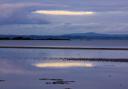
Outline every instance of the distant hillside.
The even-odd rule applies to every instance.
[[[115,40],[113,39],[117,40],[115,39],[120,40],[128,40],[128,34],[102,34],[90,32],[88,33],[78,33],[63,35],[62,37],[73,39],[98,39],[111,40]]]
[[[0,40],[73,40],[77,39],[82,40],[90,40],[97,39],[101,40],[99,39],[104,40],[128,40],[128,34],[102,34],[90,32],[88,33],[78,33],[68,34],[56,36],[50,35],[40,36],[42,35],[0,35]]]

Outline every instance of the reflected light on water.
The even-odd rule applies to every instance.
[[[88,11],[72,11],[58,10],[51,10],[53,11],[45,10],[39,10],[32,12],[38,14],[52,15],[59,15],[63,16],[61,15],[66,16],[73,16],[86,15],[94,15],[95,13],[96,12]]]
[[[91,63],[87,63],[77,62],[51,62],[47,63],[40,63],[34,64],[35,67],[42,68],[62,68],[75,67],[93,67],[95,66]]]

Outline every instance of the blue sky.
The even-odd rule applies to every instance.
[[[128,33],[128,0],[1,0],[0,3],[0,34],[27,34],[46,35],[50,35],[48,34],[56,35],[60,34],[79,33],[89,32],[108,33],[122,33],[120,34]]]

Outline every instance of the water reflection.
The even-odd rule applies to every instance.
[[[4,59],[0,59],[0,74],[24,74],[28,71],[27,70],[24,66],[24,64],[19,63],[15,61],[11,60]]]
[[[112,57],[109,55],[114,55],[111,53],[114,53],[119,59],[120,55],[127,58],[127,52],[114,52],[116,51],[111,52],[109,51],[104,53],[97,51],[96,51],[92,53],[88,53],[91,51],[71,50],[43,50],[44,49],[40,50],[28,49],[30,50],[22,49],[0,49],[0,89],[85,89],[85,87],[88,89],[128,89],[128,77],[127,79],[128,72],[127,67],[128,69],[128,65],[127,63],[113,62],[101,62],[81,61],[70,61],[58,59],[65,57],[69,58],[73,56],[74,58],[85,57],[99,57],[99,55],[104,56],[101,54],[103,54],[107,57]],[[110,53],[108,54],[105,53]],[[125,54],[126,56],[123,55]],[[44,80],[42,81],[39,80]]]
[[[70,61],[66,62],[64,61],[62,62],[48,62],[40,63],[32,64],[36,67],[41,68],[63,68],[76,67],[94,67],[94,64],[90,63],[78,62],[72,62],[74,61],[70,62],[72,61],[68,62]]]

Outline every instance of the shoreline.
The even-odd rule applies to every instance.
[[[107,48],[103,47],[105,48],[100,47],[102,48],[98,47],[93,47],[95,48],[91,47],[78,47],[64,46],[0,46],[0,48],[12,48],[25,49],[68,49],[81,50],[124,50],[128,51],[128,48],[108,48],[106,47]]]

